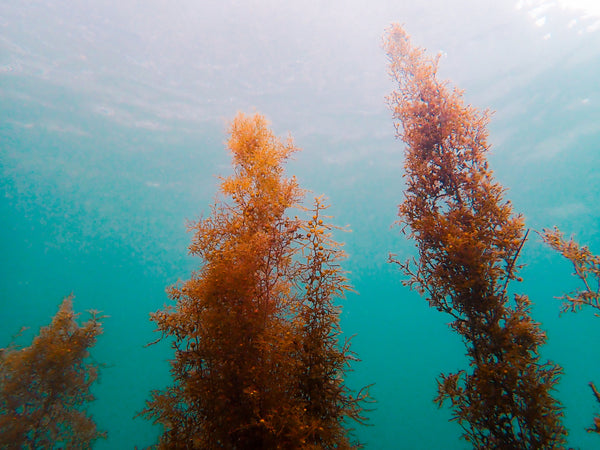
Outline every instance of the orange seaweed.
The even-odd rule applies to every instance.
[[[560,253],[572,263],[574,270],[574,274],[582,283],[583,289],[579,288],[574,292],[563,295],[560,299],[564,300],[562,307],[562,312],[572,311],[576,312],[587,306],[600,310],[600,256],[594,255],[587,246],[581,246],[572,238],[567,240],[559,229],[555,227],[553,230],[545,229],[541,234],[543,241],[553,249]],[[600,433],[600,415],[596,415],[593,419],[593,425],[586,431],[591,432]],[[596,400],[600,403],[600,393],[592,381],[589,385]],[[600,317],[600,313],[595,315]]]
[[[102,333],[101,318],[96,311],[91,311],[91,318],[82,325],[78,325],[72,306],[72,295],[64,299],[50,325],[42,328],[29,347],[19,348],[13,345],[0,350],[0,448],[38,449],[43,448],[66,448],[89,449],[97,439],[106,437],[106,433],[98,431],[92,419],[85,411],[86,403],[95,400],[89,389],[98,377],[98,365],[88,360],[90,348],[94,346],[98,335]]]
[[[487,449],[557,448],[565,443],[566,429],[561,425],[562,413],[560,403],[550,395],[562,370],[556,364],[540,361],[539,348],[545,341],[545,334],[529,315],[530,303],[526,296],[516,295],[511,302],[507,292],[508,282],[517,279],[517,257],[526,238],[522,216],[514,214],[511,204],[503,199],[504,188],[494,180],[486,158],[488,113],[464,104],[461,91],[449,89],[448,83],[437,79],[438,58],[429,58],[423,50],[413,46],[407,33],[398,25],[394,25],[386,32],[385,43],[391,75],[398,87],[388,98],[396,123],[397,136],[405,143],[405,199],[399,207],[399,225],[417,245],[418,257],[405,262],[389,256],[409,278],[406,284],[426,295],[429,305],[452,316],[451,328],[463,338],[470,361],[470,369],[440,377],[436,402],[440,406],[448,400],[453,408],[453,417],[464,430],[463,437],[476,448]]]
[[[321,224],[288,217],[289,208],[297,207],[304,194],[294,177],[285,177],[283,165],[296,150],[290,138],[285,143],[274,136],[263,116],[238,114],[231,124],[228,145],[233,158],[233,174],[221,181],[220,193],[226,197],[213,203],[210,216],[190,226],[195,235],[189,248],[191,254],[200,257],[202,264],[190,279],[170,288],[167,292],[175,304],[150,315],[161,335],[172,340],[175,356],[171,364],[174,384],[163,391],[155,391],[142,414],[163,425],[164,431],[159,443],[159,448],[249,449],[300,448],[348,448],[350,444],[343,422],[346,417],[358,419],[362,394],[352,397],[340,378],[352,357],[346,345],[340,352],[333,347],[339,333],[337,311],[332,309],[331,298],[346,291],[346,283],[337,265],[341,253],[325,248],[333,245]],[[303,248],[309,251],[307,262],[298,261]],[[320,358],[318,366],[326,371],[317,373],[316,358]],[[323,206],[319,203],[314,212],[318,216]],[[316,320],[311,314],[318,310],[322,311]],[[312,229],[311,237],[303,232]]]
[[[304,422],[308,424],[303,448],[336,449],[354,448],[357,444],[350,441],[344,420],[348,418],[364,425],[366,421],[364,403],[372,401],[368,392],[369,386],[362,388],[356,395],[345,386],[343,376],[353,361],[358,361],[356,354],[351,351],[348,337],[340,346],[339,338],[342,332],[339,323],[340,308],[333,300],[345,297],[345,293],[352,290],[345,273],[339,264],[346,257],[341,245],[333,239],[332,232],[341,229],[328,222],[331,217],[323,214],[328,207],[322,196],[314,199],[314,205],[310,213],[312,217],[301,225],[304,239],[302,251],[304,257],[298,267],[301,297],[298,308],[297,325],[301,339],[299,343],[299,373],[298,377],[301,397],[306,406]]]

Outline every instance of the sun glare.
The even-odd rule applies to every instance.
[[[569,23],[568,28],[574,28],[582,19],[585,24],[583,28],[578,31],[579,35],[585,31],[592,32],[600,29],[600,0],[518,0],[515,5],[518,10],[524,10],[532,19],[537,27],[543,27],[547,21],[547,14],[553,10],[556,14],[556,7],[564,10],[568,10],[568,14],[572,16],[572,20]],[[549,38],[549,33],[543,38],[545,39]]]
[[[562,6],[566,8],[573,9],[578,9],[584,11],[588,15],[593,16],[600,17],[600,1],[596,0],[559,0],[558,3]]]

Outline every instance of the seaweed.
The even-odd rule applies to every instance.
[[[398,88],[387,98],[396,123],[397,137],[406,144],[405,165],[406,188],[403,202],[399,207],[399,226],[416,243],[418,256],[405,262],[390,254],[390,259],[409,277],[405,284],[425,295],[430,305],[452,317],[451,328],[460,335],[467,349],[471,368],[440,376],[435,402],[440,406],[448,401],[453,409],[453,419],[463,427],[463,437],[478,449],[557,448],[565,443],[567,433],[561,422],[563,406],[551,395],[562,369],[553,363],[540,361],[539,348],[546,340],[545,334],[530,317],[530,302],[526,296],[517,295],[511,300],[507,292],[508,282],[518,279],[518,255],[527,237],[522,216],[513,213],[512,204],[504,199],[504,188],[494,180],[486,158],[488,113],[464,104],[461,91],[449,88],[448,83],[437,79],[438,58],[428,57],[424,50],[413,46],[408,35],[400,25],[394,25],[386,32],[385,43],[391,75]]]
[[[170,339],[176,356],[171,362],[174,384],[162,391],[155,391],[141,414],[163,425],[164,430],[159,443],[160,448],[217,448],[240,449],[297,448],[345,448],[350,445],[342,424],[345,418],[358,418],[361,395],[351,398],[341,380],[342,368],[352,358],[347,347],[337,351],[334,344],[339,333],[337,313],[331,306],[332,295],[342,295],[347,288],[336,264],[341,253],[324,248],[335,244],[328,239],[318,215],[323,206],[317,202],[315,223],[287,216],[288,210],[299,206],[304,194],[294,177],[286,178],[282,166],[297,149],[289,138],[285,143],[274,136],[263,116],[238,114],[231,124],[228,145],[233,157],[233,175],[221,179],[220,197],[213,203],[210,216],[191,225],[194,235],[188,251],[201,259],[201,266],[191,277],[167,290],[174,304],[150,315],[162,337]],[[302,248],[308,251],[307,262],[301,262]]]
[[[311,219],[302,223],[303,239],[302,253],[304,258],[298,267],[300,300],[297,322],[301,340],[299,344],[299,383],[301,399],[306,403],[305,423],[309,424],[303,445],[308,448],[337,449],[354,448],[357,444],[350,441],[343,419],[350,419],[362,425],[367,424],[365,403],[372,402],[368,385],[355,394],[345,385],[343,376],[352,362],[360,360],[350,348],[350,338],[346,338],[340,346],[341,329],[339,319],[341,309],[334,301],[345,297],[345,293],[353,290],[340,263],[346,256],[339,243],[333,239],[333,231],[341,229],[328,221],[332,218],[324,214],[328,206],[322,196],[314,199]]]
[[[582,283],[583,289],[579,288],[574,292],[558,297],[564,301],[561,310],[563,312],[576,312],[587,306],[600,310],[600,256],[594,255],[587,246],[581,246],[571,237],[568,241],[556,226],[553,230],[546,229],[540,234],[543,241],[553,249],[560,253],[572,263],[574,270],[574,274]],[[591,427],[586,429],[589,432],[600,433],[600,414],[593,418],[594,423]],[[596,400],[600,405],[600,394],[593,382],[590,382],[589,385]],[[600,314],[596,313],[597,318]]]
[[[97,311],[90,311],[91,318],[81,326],[77,322],[77,315],[73,311],[71,295],[63,300],[57,313],[48,326],[42,328],[29,347],[20,348],[13,343],[0,351],[0,447],[5,448],[37,449],[42,448],[72,448],[89,449],[97,439],[106,438],[106,433],[98,431],[95,423],[85,410],[85,406],[94,399],[89,387],[97,380],[99,364],[89,361],[89,349],[95,345],[97,338],[102,332],[101,318]]]

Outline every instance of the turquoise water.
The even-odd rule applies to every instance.
[[[455,424],[447,422],[451,412],[433,405],[437,375],[465,367],[464,346],[446,325],[449,319],[429,308],[422,298],[401,285],[402,275],[386,262],[389,251],[409,257],[413,247],[393,224],[402,195],[402,144],[396,140],[384,97],[392,88],[379,38],[390,22],[403,22],[417,43],[442,53],[440,74],[454,81],[475,106],[496,110],[490,125],[491,167],[530,229],[557,226],[600,254],[600,32],[592,18],[551,8],[538,12],[506,2],[484,9],[479,2],[457,1],[450,8],[441,0],[409,6],[373,2],[291,3],[284,7],[264,2],[204,4],[185,2],[168,11],[158,2],[149,2],[142,8],[129,1],[102,1],[86,7],[58,1],[4,2],[0,7],[0,199],[2,270],[0,277],[0,345],[6,345],[23,324],[30,327],[22,342],[26,343],[54,314],[63,296],[75,293],[75,310],[98,309],[110,316],[92,356],[106,365],[94,390],[98,400],[90,408],[100,428],[108,431],[109,439],[96,444],[97,449],[128,449],[153,443],[160,430],[136,416],[152,390],[169,384],[168,345],[143,346],[156,338],[147,315],[168,303],[164,287],[187,277],[199,262],[187,255],[186,222],[206,212],[217,190],[218,177],[230,171],[225,146],[227,121],[239,110],[266,114],[278,134],[291,133],[302,150],[286,167],[305,188],[328,195],[336,222],[354,231],[339,235],[349,256],[345,266],[358,293],[345,299],[342,326],[362,360],[346,380],[354,389],[374,382],[375,410],[369,414],[371,426],[356,431],[368,449],[467,449]],[[577,286],[568,263],[543,245],[533,232],[522,254],[524,280],[513,291],[528,294],[534,303],[533,316],[549,334],[542,355],[565,367],[557,395],[564,403],[570,446],[583,449],[599,448],[600,438],[584,432],[598,408],[586,383],[600,380],[600,320],[590,310],[559,316],[559,295]]]

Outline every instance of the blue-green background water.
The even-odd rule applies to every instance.
[[[413,247],[393,224],[402,195],[403,144],[395,140],[391,117],[383,98],[392,90],[380,37],[391,22],[402,22],[417,44],[442,54],[439,74],[466,91],[467,102],[496,111],[490,125],[490,163],[515,207],[534,231],[556,225],[600,254],[600,17],[535,1],[428,0],[419,2],[354,1],[112,1],[4,0],[0,5],[0,250],[3,261],[0,276],[0,345],[6,345],[23,324],[30,327],[22,340],[24,344],[54,315],[62,297],[74,292],[76,310],[98,309],[110,316],[92,356],[106,365],[94,390],[98,400],[90,408],[100,428],[108,431],[108,440],[97,442],[97,449],[129,449],[154,443],[160,430],[136,415],[152,390],[169,384],[168,345],[143,346],[156,338],[147,315],[168,303],[164,287],[187,277],[199,262],[187,256],[186,220],[196,220],[212,203],[220,176],[230,171],[225,145],[227,124],[239,110],[266,114],[279,136],[290,132],[302,150],[287,166],[305,188],[329,196],[336,222],[354,230],[337,237],[346,242],[350,279],[358,292],[345,299],[342,326],[362,360],[346,380],[354,389],[374,382],[375,410],[369,414],[371,426],[356,431],[368,449],[468,449],[448,411],[433,405],[437,375],[465,367],[464,346],[446,325],[449,320],[401,284],[402,275],[386,262],[389,251],[409,257]],[[534,232],[522,253],[524,281],[512,289],[529,295],[535,304],[533,314],[549,335],[542,354],[565,367],[557,395],[564,403],[571,446],[583,449],[600,448],[600,437],[584,433],[598,408],[586,383],[600,380],[600,320],[590,310],[559,316],[559,295],[578,286],[568,263],[541,244]]]

